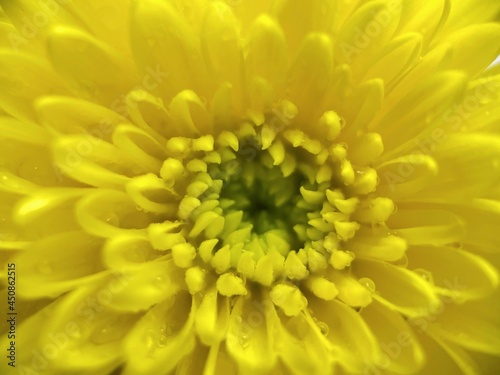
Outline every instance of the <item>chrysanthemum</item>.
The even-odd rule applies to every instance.
[[[494,374],[500,363],[500,295],[497,291],[500,243],[500,68],[487,68],[500,52],[499,2],[495,0],[226,0],[15,0],[2,2],[0,21],[0,251],[2,262],[2,318],[2,374],[110,374],[143,375],[250,374]],[[4,324],[13,315],[15,325]]]

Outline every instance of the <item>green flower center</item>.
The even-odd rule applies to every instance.
[[[247,241],[257,238],[265,239],[266,235],[273,234],[282,238],[292,249],[297,250],[304,246],[305,240],[300,234],[300,226],[307,226],[309,207],[301,203],[300,189],[305,183],[305,177],[299,172],[294,172],[287,176],[275,165],[267,152],[256,149],[255,155],[245,156],[241,153],[237,153],[237,158],[228,166],[223,164],[213,169],[212,175],[223,175],[223,185],[221,191],[220,198],[223,208],[224,216],[229,217],[236,215],[242,215],[241,227],[251,227],[252,229]]]

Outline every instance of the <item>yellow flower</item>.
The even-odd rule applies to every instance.
[[[500,67],[487,68],[500,52],[499,2],[495,0],[309,0],[136,0],[15,0],[3,2],[0,17],[0,231],[2,311],[2,374],[244,374],[494,374],[500,363],[500,295],[498,291],[500,196]]]

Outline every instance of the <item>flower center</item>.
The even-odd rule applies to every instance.
[[[300,235],[300,226],[307,226],[309,209],[300,203],[301,198],[300,189],[305,183],[305,178],[301,173],[296,171],[286,176],[280,168],[274,165],[270,155],[256,144],[255,155],[247,156],[240,152],[230,165],[223,164],[213,169],[213,175],[222,175],[223,185],[221,190],[220,199],[225,217],[241,217],[241,227],[251,228],[251,232],[244,242],[251,242],[255,237],[263,241],[271,235],[278,236],[294,250],[300,249],[306,243]]]

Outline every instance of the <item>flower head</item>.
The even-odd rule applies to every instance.
[[[5,267],[1,285],[10,285],[6,272],[17,271],[16,298],[11,310],[17,313],[17,368],[21,373],[154,375],[161,374],[457,374],[493,373],[500,354],[498,274],[500,243],[495,231],[500,215],[499,68],[487,68],[500,52],[499,5],[497,1],[319,0],[304,2],[289,0],[264,1],[166,0],[117,1],[15,0],[2,5],[0,32],[0,236],[0,248]],[[0,341],[5,348],[11,339],[7,331]]]

